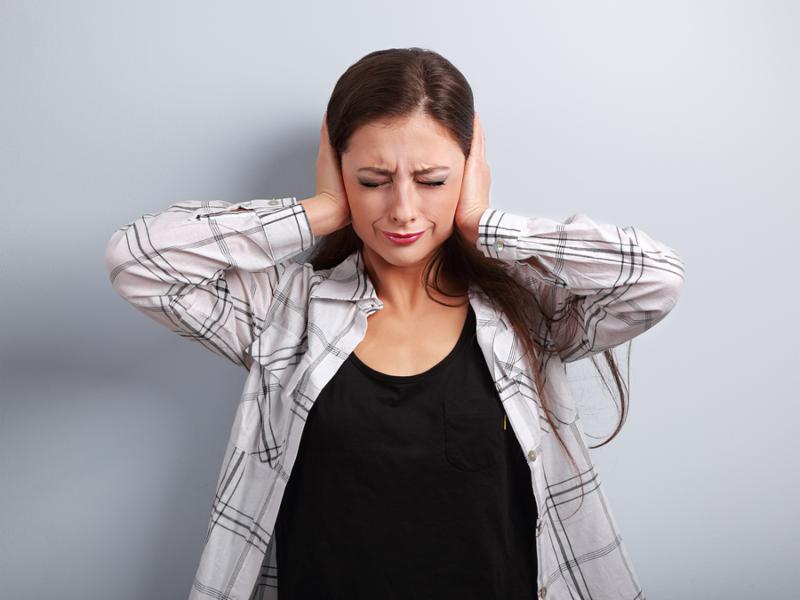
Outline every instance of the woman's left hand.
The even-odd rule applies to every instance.
[[[463,236],[473,242],[477,240],[478,223],[482,214],[489,205],[491,178],[489,167],[485,155],[485,140],[484,131],[477,112],[474,116],[473,134],[470,152],[467,158],[462,179],[460,195],[455,214],[455,224]]]

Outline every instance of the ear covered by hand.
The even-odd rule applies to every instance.
[[[478,113],[475,111],[473,125],[473,136],[469,155],[466,162],[461,184],[461,191],[455,214],[455,225],[465,237],[471,240],[477,239],[477,229],[479,220],[485,209],[489,207],[491,180],[490,170],[485,155],[485,134]]]
[[[327,111],[325,111],[320,131],[319,151],[316,162],[316,196],[329,199],[332,205],[338,206],[340,217],[340,227],[350,223],[350,210],[339,162],[335,151],[330,142],[329,131],[327,125]]]

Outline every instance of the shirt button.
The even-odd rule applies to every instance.
[[[539,590],[538,596],[539,595],[540,598],[544,598],[546,594],[546,589],[547,588],[543,587]]]
[[[502,250],[504,247],[504,243],[502,239],[497,239],[495,243],[497,250]]]
[[[536,460],[536,453],[535,449],[530,449],[527,455],[529,460],[534,461]]]
[[[277,199],[270,199],[268,202],[268,204],[274,206],[279,204],[279,200]]]

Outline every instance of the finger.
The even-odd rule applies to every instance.
[[[475,112],[473,118],[473,127],[472,138],[471,143],[470,154],[469,158],[473,160],[479,151],[480,153],[479,144],[479,125],[478,114],[479,113]]]
[[[329,146],[330,142],[329,137],[327,125],[327,117],[326,119],[327,111],[325,114],[320,132],[320,136],[321,146],[325,147]]]
[[[483,130],[481,122],[477,112],[476,113],[476,125],[473,136],[476,142],[476,146],[477,156],[483,156],[484,152],[484,141]]]
[[[483,123],[481,123],[481,156],[486,156],[486,131],[483,127]]]

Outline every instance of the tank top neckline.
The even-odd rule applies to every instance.
[[[416,383],[433,376],[438,373],[447,366],[470,338],[472,332],[474,320],[474,314],[472,306],[468,302],[468,311],[461,332],[457,341],[445,357],[428,369],[422,372],[410,375],[398,375],[390,374],[374,369],[359,359],[355,352],[351,352],[349,356],[354,365],[369,377],[385,382],[403,384],[412,383]]]

